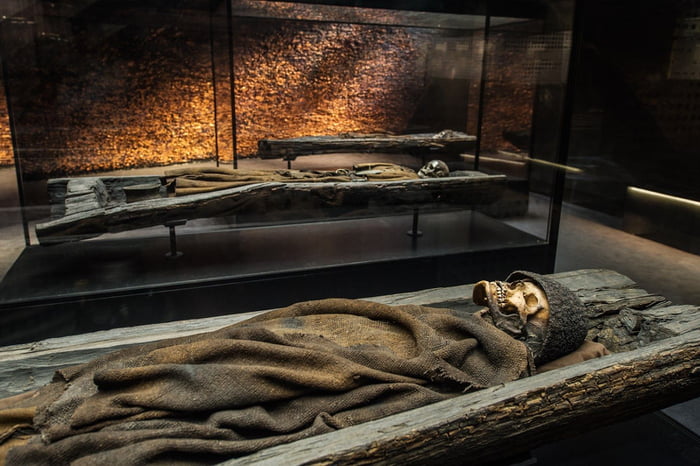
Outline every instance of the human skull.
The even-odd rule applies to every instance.
[[[445,177],[449,176],[449,169],[446,163],[440,160],[433,160],[429,162],[418,171],[419,178]]]
[[[544,291],[531,280],[520,280],[511,283],[499,281],[481,281],[476,284],[473,291],[473,301],[477,304],[486,306],[495,326],[517,339],[522,340],[532,349],[534,354],[538,354],[542,347],[550,312],[549,302]]]

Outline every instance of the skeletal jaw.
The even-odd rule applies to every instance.
[[[503,308],[506,304],[506,292],[501,284],[501,282],[494,282],[496,291],[497,305],[498,303],[499,308]]]
[[[511,283],[499,281],[480,281],[475,286],[473,292],[473,299],[476,304],[487,306],[489,315],[495,326],[509,334],[516,339],[523,340],[536,355],[541,349],[549,316],[549,305],[544,291],[531,281],[520,281]]]
[[[473,293],[473,299],[476,304],[489,306],[490,304],[494,304],[499,308],[503,308],[507,306],[507,300],[508,292],[506,288],[508,284],[506,282],[496,281],[492,282],[482,281],[475,285]]]

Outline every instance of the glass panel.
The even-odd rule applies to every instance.
[[[491,27],[488,39],[487,69],[484,98],[484,112],[480,146],[479,169],[486,172],[506,173],[509,177],[509,186],[502,203],[496,205],[498,210],[491,209],[489,213],[502,219],[508,224],[534,235],[542,240],[550,240],[551,213],[550,208],[555,192],[555,178],[558,173],[575,170],[558,160],[560,139],[572,36],[573,4],[569,2],[558,2],[555,10],[540,18],[530,21]]]
[[[625,4],[582,7],[583,22],[598,26],[584,29],[580,76],[577,81],[576,104],[573,114],[570,164],[580,170],[568,174],[564,200],[577,208],[581,216],[633,235],[676,248],[689,254],[683,263],[697,271],[697,255],[700,251],[700,183],[700,152],[698,148],[700,137],[700,9],[697,2],[672,1],[643,3],[629,9]],[[661,281],[671,274],[658,267],[649,267]],[[628,19],[622,23],[611,19],[624,11]],[[679,276],[693,273],[679,267],[672,271]],[[623,272],[627,264],[610,264]],[[691,300],[685,295],[685,303],[697,302],[697,295]],[[673,290],[677,283],[668,283]]]
[[[0,58],[0,184],[1,188],[0,193],[0,279],[2,279],[22,251],[25,245],[25,230],[21,212],[14,153],[13,148],[6,94],[2,70],[4,66]]]
[[[484,5],[396,9],[392,2],[381,2],[382,8],[298,2],[235,0],[229,2],[144,0],[137,5],[101,0],[62,2],[15,0],[3,4],[2,38],[8,108],[0,109],[6,129],[15,128],[19,181],[12,206],[25,212],[30,241],[26,249],[21,230],[2,232],[23,253],[0,287],[0,303],[13,308],[82,305],[84,329],[229,311],[221,307],[184,306],[177,293],[190,293],[193,300],[206,287],[235,287],[240,306],[274,306],[274,292],[253,297],[245,282],[275,283],[287,290],[279,297],[309,299],[327,295],[364,296],[464,282],[473,273],[498,275],[523,266],[546,272],[553,265],[549,238],[559,161],[559,142],[570,40],[570,12],[559,3],[535,2],[490,10]],[[446,163],[450,177],[418,172],[433,159]],[[14,155],[9,147],[7,178],[12,181]],[[330,279],[331,271],[349,271],[345,279]],[[386,278],[364,281],[368,270]]]

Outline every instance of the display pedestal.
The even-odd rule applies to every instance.
[[[287,305],[296,301],[330,297],[354,298],[449,285],[486,278],[503,279],[512,269],[525,268],[542,272],[550,271],[543,251],[550,246],[535,237],[476,212],[466,211],[437,213],[420,213],[422,237],[416,238],[405,234],[412,226],[412,215],[404,215],[287,225],[218,230],[209,224],[209,233],[203,233],[195,223],[178,227],[177,248],[183,255],[174,260],[164,257],[170,249],[168,231],[162,227],[147,232],[158,236],[121,237],[48,246],[33,246],[25,249],[0,285],[1,302],[0,345],[111,328],[251,311]]]
[[[599,426],[615,423],[697,396],[700,392],[700,379],[697,375],[697,361],[700,356],[700,330],[697,325],[700,308],[696,306],[673,306],[662,296],[651,294],[641,289],[629,278],[609,270],[579,270],[550,276],[576,292],[586,307],[590,330],[589,335],[606,345],[613,354],[489,388],[333,432],[266,449],[226,464],[351,464],[363,463],[442,464],[460,463],[466,458],[478,464],[507,460],[542,445],[576,433],[588,432]],[[48,382],[56,369],[82,362],[126,346],[219,329],[258,314],[252,313],[98,332],[0,349],[0,396],[8,396],[36,388]],[[410,304],[453,309],[459,315],[475,312],[479,307],[470,303],[472,285],[461,285],[366,299],[393,305]]]

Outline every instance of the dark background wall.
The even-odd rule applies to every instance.
[[[590,182],[597,181],[600,186],[586,198],[585,192],[573,193],[571,200],[616,215],[623,215],[625,195],[620,190],[632,185],[690,199],[700,200],[700,185],[697,181],[700,169],[700,73],[688,73],[698,68],[699,55],[692,58],[679,55],[679,49],[697,47],[700,31],[685,30],[685,24],[700,16],[696,2],[680,0],[656,0],[639,2],[630,0],[595,0],[583,2],[583,40],[579,70],[576,79],[575,104],[570,152],[570,161],[587,169]],[[573,178],[572,183],[585,184],[585,180]]]
[[[582,173],[568,175],[565,200],[614,216],[625,231],[695,253],[700,252],[700,182],[700,23],[700,2],[693,0],[656,0],[640,2],[629,0],[593,0],[582,3],[582,44],[575,82],[575,100],[568,164],[584,169]],[[677,197],[671,199],[653,193]]]
[[[35,178],[107,169],[166,164],[213,158],[218,148],[223,160],[231,159],[231,115],[228,82],[225,22],[217,10],[211,43],[209,2],[205,0],[170,2],[147,0],[136,9],[115,3],[92,0],[9,0],[0,2],[0,42],[12,45],[7,83],[13,95],[16,130],[23,150],[23,173]],[[575,96],[569,164],[584,170],[568,176],[566,200],[626,220],[628,230],[644,236],[661,227],[686,232],[676,244],[686,243],[698,221],[695,211],[684,210],[660,219],[638,211],[639,199],[629,199],[628,187],[635,186],[696,201],[700,198],[700,148],[700,74],[698,50],[700,8],[697,0],[579,0],[582,16],[582,47],[575,82]],[[435,37],[398,28],[287,24],[264,29],[260,21],[237,25],[237,116],[239,152],[252,152],[257,136],[292,136],[320,131],[400,131],[419,128],[438,130],[456,123],[474,131],[479,56],[474,55],[457,67],[457,75],[446,87],[441,70],[454,61],[448,53],[433,77],[429,74],[439,50],[477,50],[479,37]],[[526,78],[529,48],[517,29],[494,30],[491,39],[495,47],[486,92],[482,146],[488,149],[514,149],[502,135],[529,129],[535,89]],[[0,165],[12,164],[4,98],[0,102]],[[535,156],[549,158],[540,138]],[[539,117],[551,122],[560,118],[547,111]]]

